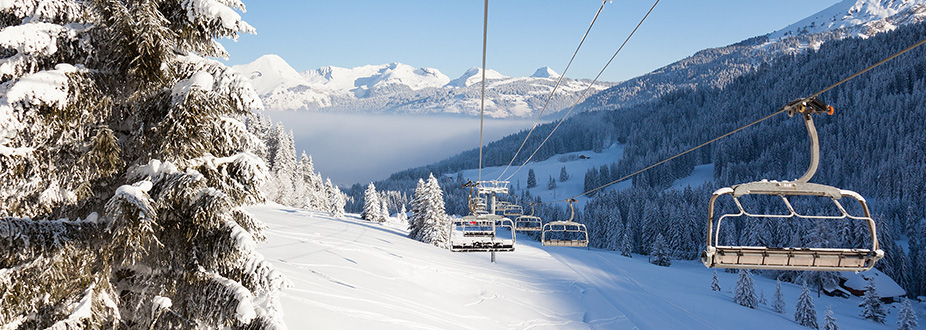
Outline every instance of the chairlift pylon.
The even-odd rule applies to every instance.
[[[451,221],[451,251],[456,252],[506,252],[513,251],[516,238],[513,221],[500,215],[491,214],[487,208],[487,202],[485,198],[480,196],[478,187],[482,184],[482,180],[478,182],[468,181],[463,187],[470,187],[469,209],[471,214],[455,220]],[[505,229],[509,232],[510,238],[503,236]],[[494,201],[494,193],[491,197]]]
[[[542,245],[547,246],[586,247],[589,241],[586,225],[573,221],[575,213],[573,204],[577,201],[571,197],[568,201],[571,213],[568,221],[552,221],[544,224],[542,228],[541,239]]]
[[[716,190],[711,197],[708,211],[707,244],[701,255],[702,262],[709,268],[739,268],[785,270],[860,271],[869,270],[885,254],[878,246],[875,222],[872,220],[866,200],[856,192],[825,185],[808,182],[815,173],[819,164],[819,140],[811,115],[823,113],[833,114],[833,108],[815,98],[794,100],[785,106],[790,116],[798,114],[803,118],[811,143],[811,160],[807,171],[799,178],[792,181],[760,181],[736,185]],[[865,222],[869,231],[872,244],[871,249],[861,248],[784,247],[746,246],[725,246],[719,244],[720,226],[727,218],[745,217],[761,219],[780,218],[795,218],[824,220],[843,219],[856,220]],[[807,215],[796,211],[789,198],[795,196],[816,196],[830,199],[840,213],[833,215]],[[787,214],[750,213],[744,209],[740,197],[749,195],[779,196],[788,210]],[[738,212],[723,214],[714,222],[715,201],[721,196],[731,196]],[[849,214],[840,202],[845,196],[858,202],[863,214],[859,216]]]

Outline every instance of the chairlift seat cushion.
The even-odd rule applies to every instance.
[[[733,186],[733,196],[738,198],[744,195],[756,194],[761,195],[794,196],[823,196],[838,199],[842,198],[842,190],[835,187],[821,184],[801,182],[781,181],[757,181]],[[723,192],[729,192],[728,190]]]
[[[780,248],[729,246],[717,246],[712,254],[705,252],[702,260],[708,267],[790,270],[856,271],[867,270],[873,267],[874,263],[884,255],[880,250],[873,252],[868,249],[801,248]]]
[[[585,240],[568,240],[552,239],[547,240],[543,240],[541,245],[548,246],[552,246],[573,247],[587,247],[589,241]]]

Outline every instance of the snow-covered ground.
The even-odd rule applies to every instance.
[[[614,252],[576,248],[544,247],[524,236],[518,240],[515,252],[498,254],[497,264],[490,263],[488,253],[454,253],[406,238],[404,225],[397,223],[378,224],[359,220],[354,214],[345,219],[333,219],[326,214],[271,205],[252,206],[249,211],[267,224],[267,240],[257,247],[294,285],[282,293],[285,319],[291,329],[706,329],[807,329],[793,322],[794,309],[801,287],[783,283],[783,294],[787,305],[785,314],[777,314],[766,304],[752,310],[735,304],[731,297],[737,274],[718,271],[722,292],[710,291],[712,271],[693,261],[676,261],[668,268],[648,264],[645,256],[623,257]],[[884,325],[860,319],[857,296],[847,299],[813,295],[821,326],[826,307],[831,305],[841,329],[894,329],[898,307],[888,307],[889,314]],[[756,276],[757,287],[771,303],[776,282]],[[924,304],[916,305],[923,325]]]
[[[599,168],[603,165],[608,166],[619,161],[623,156],[624,145],[615,144],[599,153],[588,151],[582,151],[555,155],[545,160],[530,162],[518,171],[519,163],[513,165],[505,171],[505,166],[482,168],[482,180],[508,179],[513,192],[518,192],[525,189],[529,170],[534,169],[537,186],[529,189],[531,196],[540,196],[543,201],[556,201],[584,193],[584,177],[587,170],[593,168]],[[690,176],[675,181],[671,189],[683,189],[688,186],[697,187],[712,180],[713,170],[713,164],[697,165]],[[605,190],[622,190],[631,187],[631,180],[626,180],[610,186]],[[463,177],[468,179],[475,180],[479,177],[478,170],[463,170]],[[576,198],[577,202],[576,206],[582,208],[590,198],[583,196]],[[560,172],[564,166],[570,178],[566,181],[560,183]],[[556,188],[552,190],[547,187],[551,175],[556,182]],[[455,177],[456,174],[447,174]]]
[[[545,160],[533,161],[518,169],[519,163],[514,164],[506,170],[505,166],[482,168],[481,180],[503,180],[508,179],[513,192],[517,193],[523,189],[527,189],[527,179],[529,170],[534,169],[537,186],[529,189],[531,196],[539,196],[544,201],[555,201],[578,195],[584,192],[584,177],[587,170],[591,168],[599,168],[603,165],[608,166],[612,163],[618,162],[623,155],[623,145],[615,144],[599,153],[588,151],[582,151],[555,155]],[[463,170],[463,177],[475,181],[479,176],[478,170]],[[608,188],[622,190],[630,187],[630,180],[613,185]],[[570,178],[564,182],[560,182],[560,171],[564,166]],[[577,198],[577,207],[583,207],[589,198],[581,196]],[[556,188],[552,190],[547,187],[551,175],[556,182]],[[534,150],[527,150],[521,152],[531,152]],[[456,173],[450,175],[455,177]]]

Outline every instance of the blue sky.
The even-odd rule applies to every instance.
[[[278,54],[299,72],[329,65],[347,67],[398,62],[418,67],[436,68],[452,78],[458,77],[468,68],[481,65],[483,1],[473,0],[366,0],[246,1],[247,11],[241,16],[258,30],[257,35],[244,35],[236,43],[226,39],[223,44],[230,54],[228,65],[248,63],[264,54]],[[620,81],[649,72],[705,48],[723,46],[779,29],[839,2],[835,0],[781,0],[769,1],[737,0],[662,0],[637,33],[601,78],[606,81]],[[596,0],[491,0],[489,10],[489,28],[487,66],[509,76],[527,76],[543,65],[561,73],[602,1]],[[593,78],[653,3],[648,0],[617,0],[607,4],[567,76],[577,78]]]

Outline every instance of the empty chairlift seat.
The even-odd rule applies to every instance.
[[[451,251],[456,252],[505,252],[514,251],[515,239],[513,222],[509,219],[496,215],[484,214],[466,216],[452,221],[451,242]]]
[[[516,231],[541,231],[543,226],[542,219],[538,217],[531,215],[523,215],[515,218],[515,227]]]
[[[541,241],[543,246],[585,247],[588,247],[589,239],[587,229],[585,225],[577,222],[572,221],[574,218],[574,210],[573,203],[576,202],[574,198],[568,200],[571,212],[570,219],[566,221],[552,221],[547,223],[542,226],[541,235]]]
[[[523,215],[523,209],[520,205],[514,204],[509,204],[503,212],[503,215],[507,217],[519,217]]]
[[[708,267],[789,270],[860,271],[871,269],[876,261],[883,257],[883,251],[878,249],[875,224],[871,218],[866,201],[861,196],[854,192],[820,184],[795,182],[760,181],[720,189],[714,192],[709,205],[708,244],[702,255],[702,262]],[[750,246],[727,246],[719,244],[720,227],[724,225],[734,225],[723,223],[733,218],[774,218],[830,220],[847,219],[863,223],[868,230],[872,243],[871,248],[778,247]],[[826,215],[808,215],[797,212],[789,199],[795,196],[815,196],[830,199],[834,204],[838,214]],[[781,197],[787,211],[783,214],[749,213],[743,206],[741,197],[747,195],[768,195]],[[736,212],[723,214],[714,221],[713,215],[716,201],[720,196],[730,196],[736,206]],[[839,201],[846,197],[856,201],[864,214],[858,216],[849,214]]]
[[[542,244],[546,246],[584,247],[587,247],[589,241],[586,226],[583,224],[571,221],[553,221],[543,225],[542,232]]]

